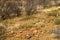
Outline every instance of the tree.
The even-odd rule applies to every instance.
[[[31,15],[32,14],[36,11],[36,4],[37,6],[36,0],[26,0],[26,11],[27,15]]]

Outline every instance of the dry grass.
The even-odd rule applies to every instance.
[[[57,24],[54,23],[59,23],[60,25],[60,19],[56,19],[54,19],[58,17],[59,18],[60,16],[54,17],[56,16],[51,16],[45,15],[48,13],[43,12],[41,13],[33,14],[32,16],[28,16],[27,18],[27,16],[23,16],[9,19],[3,20],[5,21],[0,22],[0,26],[2,26],[6,27],[7,31],[8,38],[7,36],[6,40],[55,40],[55,39],[51,37],[52,31],[56,26],[57,28]],[[51,15],[57,15],[55,13]],[[59,9],[59,11],[60,11],[60,10]],[[50,15],[50,14],[49,13],[49,15]],[[26,28],[26,29],[25,30],[25,28]],[[28,36],[27,37],[27,35],[28,35]],[[28,37],[30,38],[27,38]]]

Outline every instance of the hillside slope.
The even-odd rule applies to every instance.
[[[3,21],[0,22],[0,28],[3,27],[5,28],[1,29],[3,32],[2,31],[3,34],[0,33],[1,37],[0,35],[0,40],[59,40],[57,38],[55,39],[52,34],[53,33],[53,29],[57,28],[55,27],[60,27],[60,11],[60,7],[54,7],[50,8],[42,10],[42,12],[40,13],[35,14],[28,16],[21,16],[9,19],[7,19]],[[59,19],[58,23],[56,20],[55,20],[56,18]],[[4,31],[2,30],[7,29]],[[58,14],[58,15],[57,16],[57,14]]]

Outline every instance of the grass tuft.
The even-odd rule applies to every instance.
[[[33,24],[27,24],[27,23],[23,25],[23,28],[27,28],[25,29],[30,28],[36,28],[38,27]]]

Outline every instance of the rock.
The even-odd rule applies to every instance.
[[[33,36],[29,34],[25,36],[27,37],[25,38],[29,39]]]
[[[58,38],[60,38],[60,27],[58,27],[54,29],[52,33],[53,37]]]

